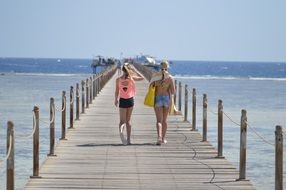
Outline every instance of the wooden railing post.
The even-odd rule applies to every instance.
[[[244,180],[246,177],[246,155],[247,137],[247,119],[246,110],[242,110],[241,113],[241,121],[240,138],[240,155],[239,172],[239,180]]]
[[[276,126],[275,137],[275,190],[283,190],[283,134],[282,127],[278,125]]]
[[[86,108],[89,108],[89,81],[90,80],[86,79]]]
[[[74,120],[79,120],[79,115],[80,117],[79,110],[79,85],[77,82],[76,87],[76,119]]]
[[[55,107],[54,98],[51,97],[50,100],[50,151],[48,155],[49,156],[55,156],[54,152],[55,140]]]
[[[82,106],[82,112],[80,113],[85,113],[85,83],[82,79],[81,83],[82,87],[82,102],[81,100]]]
[[[33,135],[33,175],[29,177],[34,178],[40,178],[39,173],[39,108],[36,106],[34,106],[33,113],[34,111],[33,126],[34,128],[35,126],[35,131]]]
[[[217,157],[220,158],[224,158],[223,155],[223,105],[222,100],[218,100],[218,153]]]
[[[179,83],[179,106],[178,104],[179,108],[178,106],[179,111],[181,111],[182,105],[182,85],[180,81]]]
[[[197,89],[193,88],[192,97],[192,131],[197,131],[196,126],[196,90]]]
[[[94,78],[90,77],[90,84],[89,82],[90,90],[90,104],[92,104],[93,98],[93,87],[92,82],[93,84],[93,79]]]
[[[98,91],[98,74],[96,74],[95,77],[95,97],[97,97]]]
[[[100,74],[98,80],[98,94],[101,90],[101,86],[102,82],[101,83],[102,79],[102,74]]]
[[[207,141],[207,104],[208,106],[207,101],[207,95],[205,94],[203,94],[203,140],[201,141]]]
[[[61,126],[61,130],[62,132],[60,140],[66,140],[65,135],[66,137],[66,106],[67,108],[66,99],[66,93],[64,90],[62,93],[62,108],[61,113],[62,117]]]
[[[174,105],[177,105],[176,101],[177,97],[177,80],[175,80],[175,87],[174,100]]]
[[[96,96],[96,75],[93,75],[93,100]]]
[[[71,86],[70,89],[70,127],[68,128],[73,128],[74,114],[74,93],[73,86]]]
[[[184,102],[185,100],[184,111],[184,121],[187,121],[188,115],[188,86],[186,83],[185,88],[185,95]]]
[[[14,164],[14,142],[15,144],[14,135],[14,126],[13,122],[9,121],[8,120],[7,127],[7,149],[6,154],[9,154],[7,159],[6,170],[7,168],[6,181],[6,189],[9,190],[14,190],[15,181],[14,180],[15,173]]]

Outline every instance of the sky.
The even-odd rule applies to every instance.
[[[241,61],[255,61],[286,62],[286,0],[280,0],[44,0],[0,0],[0,57],[70,58],[91,58],[97,55],[120,58],[125,57],[131,57],[142,54],[148,54],[154,56],[158,59],[185,60]]]

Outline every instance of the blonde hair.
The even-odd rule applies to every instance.
[[[160,64],[160,68],[163,69],[168,69],[169,68],[169,64],[167,60],[163,60]]]

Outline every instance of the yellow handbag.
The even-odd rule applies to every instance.
[[[154,107],[155,101],[155,92],[156,88],[155,85],[150,85],[147,93],[145,97],[144,104],[145,105],[150,107]]]

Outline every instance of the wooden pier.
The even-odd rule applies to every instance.
[[[80,115],[80,119],[75,121],[72,128],[68,130],[65,137],[68,140],[62,140],[56,145],[53,156],[48,156],[40,168],[39,173],[39,177],[30,179],[24,189],[31,190],[92,189],[160,189],[166,190],[183,189],[201,190],[230,189],[230,190],[255,189],[251,182],[246,180],[237,180],[239,177],[239,172],[230,162],[223,158],[217,158],[217,150],[207,142],[202,142],[202,135],[197,131],[192,131],[190,123],[184,120],[183,115],[175,115],[169,116],[167,136],[168,143],[160,146],[155,144],[156,140],[155,116],[153,109],[143,105],[143,101],[148,85],[147,81],[136,82],[137,93],[132,118],[132,134],[131,145],[124,146],[121,142],[118,129],[119,117],[118,109],[114,105],[114,101],[115,79],[118,75],[116,73],[105,86],[85,111]]]

